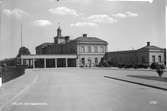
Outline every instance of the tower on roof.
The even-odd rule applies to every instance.
[[[57,37],[61,37],[61,33],[62,31],[60,27],[60,24],[59,27],[57,29]]]

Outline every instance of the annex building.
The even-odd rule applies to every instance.
[[[104,60],[109,61],[112,66],[129,65],[140,65],[149,66],[153,63],[166,64],[166,49],[161,48],[150,44],[150,42],[147,42],[147,45],[137,50],[118,51],[112,52],[107,52],[104,57]]]
[[[71,36],[62,36],[62,31],[60,27],[58,27],[57,31],[57,35],[58,36],[54,37],[54,42],[50,43],[43,43],[40,45],[36,47],[36,54],[34,55],[21,55],[21,63],[22,65],[26,65],[30,68],[47,68],[66,67],[94,67],[100,63],[102,57],[104,56],[107,51],[107,47],[108,43],[107,42],[96,37],[88,37],[87,34],[83,34],[83,35],[75,39],[71,40],[70,37]]]

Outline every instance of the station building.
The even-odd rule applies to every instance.
[[[104,60],[109,61],[113,66],[124,65],[142,65],[149,66],[153,63],[166,64],[166,49],[161,48],[156,46],[150,45],[150,42],[147,42],[147,45],[137,50],[118,51],[112,52],[107,52],[104,57]]]
[[[58,36],[54,37],[54,42],[50,43],[43,43],[40,45],[36,47],[36,54],[34,55],[21,55],[21,63],[22,65],[26,65],[30,68],[46,68],[65,67],[94,67],[98,65],[101,60],[101,59],[105,54],[107,51],[107,47],[108,43],[105,41],[96,37],[88,37],[87,34],[83,34],[83,35],[75,39],[72,40],[71,41],[69,36],[62,36],[62,31],[60,27],[58,27],[57,31],[57,35]]]

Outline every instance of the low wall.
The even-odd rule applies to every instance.
[[[25,68],[25,66],[6,66],[1,69],[2,83],[4,83],[16,78],[24,74]]]
[[[2,78],[0,76],[0,88],[2,85]]]

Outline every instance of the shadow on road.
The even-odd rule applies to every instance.
[[[140,79],[152,80],[164,82],[167,82],[167,77],[163,77],[161,78],[154,76],[140,75],[127,75],[127,77],[139,78]]]

